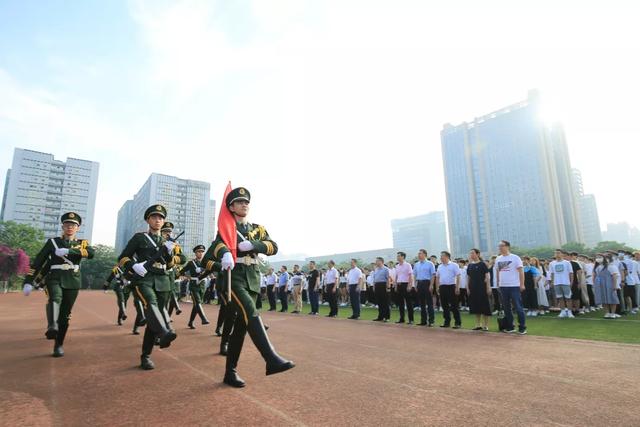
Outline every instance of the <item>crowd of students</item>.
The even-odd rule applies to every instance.
[[[320,305],[327,305],[330,309],[328,317],[337,317],[339,308],[350,306],[352,311],[350,319],[359,319],[362,306],[378,308],[378,316],[375,321],[390,322],[391,308],[398,308],[399,317],[396,323],[414,323],[414,312],[420,312],[420,325],[434,326],[436,312],[442,313],[443,321],[440,327],[461,328],[460,312],[468,312],[476,317],[474,330],[487,331],[490,316],[504,317],[503,328],[505,332],[515,332],[513,313],[518,317],[518,333],[526,334],[526,317],[544,316],[554,312],[561,318],[574,318],[589,312],[603,310],[605,319],[615,319],[627,314],[637,314],[640,297],[640,252],[610,251],[592,256],[556,249],[554,258],[541,260],[534,257],[516,255],[510,252],[510,243],[502,240],[498,247],[499,255],[484,259],[477,249],[471,249],[466,259],[452,259],[448,252],[442,251],[439,257],[420,250],[413,265],[406,260],[407,254],[399,251],[395,262],[378,258],[373,263],[360,267],[357,260],[352,259],[350,268],[337,269],[333,260],[321,269],[312,261],[304,268],[294,264],[292,272],[284,265],[276,273],[271,267],[261,278],[262,292],[257,302],[260,308],[266,299],[270,311],[276,311],[276,300],[280,300],[280,312],[288,312],[291,304],[295,315],[302,312],[304,303],[311,305],[309,315],[318,315]],[[212,291],[206,300],[214,298]]]

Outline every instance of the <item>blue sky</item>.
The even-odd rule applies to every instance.
[[[59,160],[70,156],[100,161],[101,167],[94,241],[113,244],[117,209],[138,190],[151,171],[211,182],[213,195],[221,194],[228,179],[254,190],[253,219],[266,225],[285,253],[319,254],[389,246],[391,242],[389,219],[445,209],[439,133],[443,123],[469,120],[525,98],[529,89],[539,88],[547,100],[549,117],[565,122],[573,165],[583,171],[586,190],[597,195],[602,223],[626,220],[634,222],[637,203],[620,203],[628,194],[601,177],[616,175],[621,182],[635,182],[640,140],[636,100],[640,98],[637,10],[633,1],[575,3],[546,1],[450,1],[446,2],[331,0],[320,2],[284,0],[260,1],[3,1],[0,9],[0,171],[9,167],[14,146],[53,153]],[[300,238],[301,230],[315,230],[312,238]],[[370,199],[382,200],[374,210]]]

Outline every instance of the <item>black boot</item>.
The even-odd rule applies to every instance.
[[[296,366],[292,361],[285,360],[277,354],[270,342],[260,316],[250,317],[247,329],[249,334],[254,344],[261,354],[266,363],[266,375],[270,375],[286,371]]]
[[[202,304],[197,304],[197,310],[201,320],[202,324],[202,325],[206,325],[210,324],[210,322],[207,318],[205,314],[203,309]]]
[[[68,324],[60,325],[57,335],[55,339],[54,348],[52,356],[55,357],[64,357],[64,352],[63,345],[67,330],[68,330]]]
[[[45,334],[46,338],[51,340],[55,339],[59,331],[58,323],[60,308],[60,304],[56,302],[50,302],[47,306],[48,328]]]
[[[221,340],[220,346],[220,350],[219,354],[225,356],[229,355],[228,354],[228,342]]]
[[[146,312],[147,328],[156,336],[160,338],[159,344],[161,348],[166,348],[170,346],[172,341],[176,339],[177,336],[175,332],[167,328],[165,321],[161,312],[157,305],[149,305]]]
[[[146,320],[145,314],[141,301],[138,300],[136,303],[136,308],[137,314],[139,318],[138,326],[145,326],[147,321]]]
[[[142,355],[141,357],[141,361],[140,368],[144,370],[151,370],[155,369],[155,365],[152,360],[151,360],[149,355]]]
[[[234,333],[229,338],[228,354],[227,354],[225,375],[223,382],[226,384],[236,388],[241,388],[246,386],[245,381],[237,374],[237,365],[242,348],[246,331],[242,327],[242,330],[234,330]]]
[[[120,319],[123,321],[127,319],[126,310],[125,305],[123,300],[120,304]]]
[[[192,309],[190,316],[190,319],[188,323],[188,327],[191,329],[196,329],[194,325],[194,321],[197,314],[197,304],[194,303]]]
[[[176,315],[180,315],[182,312],[182,311],[177,298],[175,294],[172,294],[172,301],[175,308],[176,314]]]

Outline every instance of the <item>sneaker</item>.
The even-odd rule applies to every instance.
[[[565,310],[561,310],[559,315],[556,317],[560,318],[564,318],[567,317],[566,314]]]
[[[517,331],[513,328],[509,329],[506,329],[504,332],[511,334],[511,333],[515,333]]]
[[[536,311],[532,312],[531,313],[531,317],[536,317],[538,316],[538,312],[534,312]]]
[[[444,324],[440,325],[440,328],[448,328],[451,326],[448,324]]]
[[[403,320],[399,320],[394,323],[398,324],[403,324],[406,322]]]
[[[614,319],[615,318],[621,318],[622,316],[616,313],[612,313]]]
[[[461,325],[455,325],[454,324],[453,329],[461,329]]]
[[[481,327],[482,331],[487,332],[489,331],[489,328],[487,327],[482,327],[482,329]]]
[[[498,314],[498,311],[496,310],[492,312],[492,316],[493,314],[494,316]]]
[[[481,326],[477,326],[473,328],[472,327],[472,331],[479,331],[483,330],[483,327]]]
[[[376,321],[377,322],[382,321],[385,319],[375,318],[377,319],[373,319],[372,321]]]
[[[526,328],[524,329],[519,329],[518,332],[519,335],[525,335],[527,334],[527,330]]]
[[[566,313],[566,317],[571,318],[575,318],[574,314],[571,311],[567,310]]]
[[[389,321],[389,319],[384,319],[383,321],[384,323],[388,323]]]
[[[612,319],[615,317],[611,315],[613,314],[611,313],[606,313],[604,316],[605,319]]]

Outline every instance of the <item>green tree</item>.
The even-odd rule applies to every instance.
[[[35,257],[42,247],[45,239],[44,233],[40,230],[27,224],[20,224],[13,221],[0,221],[0,243],[15,249],[23,249],[30,258]]]
[[[100,289],[111,270],[117,262],[117,256],[113,247],[99,244],[94,246],[95,251],[94,258],[89,260],[85,260],[81,263],[81,267],[83,284],[83,288]]]
[[[586,244],[575,242],[569,242],[561,246],[561,250],[562,249],[568,252],[576,252],[580,254],[585,254],[591,250],[585,245]]]
[[[591,253],[602,253],[611,250],[617,251],[621,249],[627,251],[634,251],[634,249],[626,245],[626,244],[614,241],[601,241],[592,249]]]

